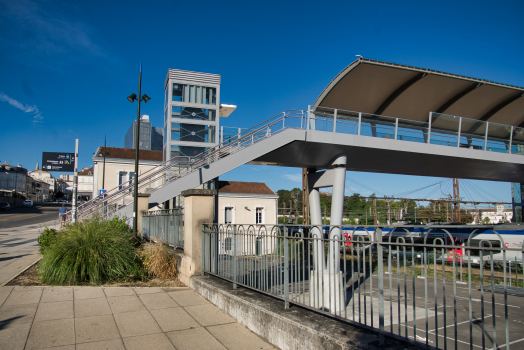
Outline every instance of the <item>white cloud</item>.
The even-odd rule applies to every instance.
[[[302,183],[302,176],[297,174],[283,174],[283,177],[288,180],[295,182]]]
[[[42,4],[32,0],[24,0],[10,1],[0,0],[5,11],[0,17],[1,23],[0,27],[4,33],[0,40],[1,46],[9,46],[12,59],[25,60],[32,64],[41,64],[53,66],[59,66],[65,62],[76,62],[90,56],[107,58],[108,56],[104,49],[97,43],[95,31],[88,23],[81,19],[76,19],[71,13],[67,13],[67,7],[61,6],[55,6],[51,3]]]
[[[5,102],[18,109],[26,113],[32,114],[33,123],[37,124],[42,123],[44,118],[36,105],[27,105],[20,102],[12,98],[4,93],[0,92],[0,101]]]

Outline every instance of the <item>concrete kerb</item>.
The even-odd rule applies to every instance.
[[[33,266],[37,263],[42,259],[42,258],[41,254],[36,260],[31,263],[26,267],[22,269],[22,270],[12,277],[4,282],[5,283],[0,284],[0,287],[7,285],[10,282],[22,274]]]
[[[285,310],[283,301],[245,288],[232,289],[231,283],[212,276],[205,276],[193,276],[190,281],[190,287],[259,336],[282,349],[338,349],[342,350],[351,349],[376,349],[387,350],[414,349],[418,348],[411,343],[387,337],[386,345],[379,345],[378,333],[351,325],[297,306]]]
[[[19,276],[37,263],[42,259],[42,257],[39,253],[38,256],[35,260],[30,263],[25,267],[21,269],[15,274],[11,277],[5,281],[0,284],[0,287],[7,285],[10,282]],[[46,222],[40,224],[39,230],[43,230],[45,228],[52,228],[58,230],[60,229],[60,225],[55,223],[58,220],[55,220]],[[39,248],[35,248],[35,251],[38,251]]]

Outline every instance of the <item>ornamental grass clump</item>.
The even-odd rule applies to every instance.
[[[68,226],[56,236],[55,240],[44,252],[39,270],[39,274],[43,282],[54,285],[72,285],[85,283],[100,284],[110,281],[135,280],[140,273],[141,262],[136,254],[137,239],[124,221],[117,218],[108,221],[100,218],[95,218],[90,220],[79,222]]]
[[[177,272],[176,261],[173,250],[163,243],[151,243],[149,244],[144,244],[139,254],[143,261],[143,265],[149,276],[161,279],[170,279],[176,277]]]

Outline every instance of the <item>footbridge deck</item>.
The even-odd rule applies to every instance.
[[[174,158],[139,176],[139,191],[149,193],[150,207],[179,195],[184,190],[193,188],[244,164],[251,164],[324,169],[328,169],[333,160],[342,153],[347,156],[346,170],[372,172],[473,179],[514,182],[524,182],[524,140],[519,139],[520,131],[517,127],[491,126],[487,122],[471,121],[465,118],[432,114],[428,123],[415,123],[409,120],[317,107],[304,111],[286,111],[226,141],[194,158]],[[133,187],[130,183],[111,190],[106,197],[92,200],[79,207],[78,215],[84,216],[96,213],[132,217]],[[447,123],[443,121],[452,117],[455,121]]]

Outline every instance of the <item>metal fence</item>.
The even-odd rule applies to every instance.
[[[508,234],[498,232],[496,226],[479,226],[461,230],[455,226],[440,226],[436,228],[422,228],[414,226],[380,227],[375,226],[311,227],[292,226],[216,225],[203,226],[203,271],[228,280],[235,286],[241,285],[284,300],[286,309],[292,303],[377,331],[382,343],[385,337],[399,337],[422,346],[463,349],[490,348],[521,349],[524,345],[524,316],[520,309],[524,307],[523,299],[522,240],[524,232],[520,236],[520,245],[513,244]]]
[[[183,248],[184,246],[184,214],[182,208],[174,208],[176,209],[160,210],[143,212],[142,221],[142,237],[150,239],[158,239],[176,248],[178,247]]]

